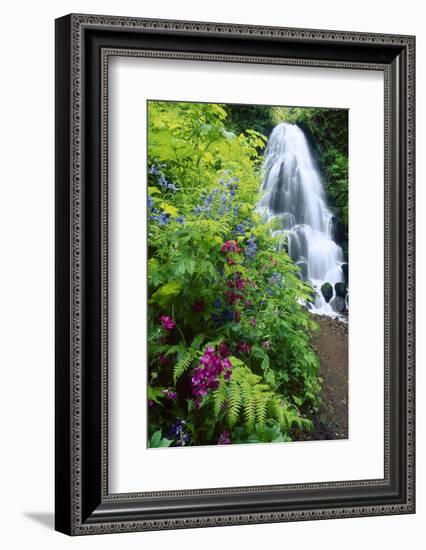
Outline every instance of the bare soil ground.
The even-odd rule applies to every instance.
[[[319,324],[319,330],[312,336],[313,346],[320,358],[320,374],[323,380],[322,395],[323,404],[317,416],[314,420],[315,428],[311,438],[315,440],[334,439],[348,439],[348,325],[338,320],[323,316],[313,315],[314,319]]]

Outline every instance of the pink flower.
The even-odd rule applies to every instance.
[[[250,324],[254,327],[256,326],[256,318],[254,317],[250,320]]]
[[[160,320],[162,324],[162,327],[166,330],[172,330],[174,329],[176,325],[174,321],[171,317],[165,316],[164,315],[160,317]]]
[[[267,339],[267,341],[264,341],[262,344],[263,348],[265,349],[269,349],[270,347],[270,343]]]

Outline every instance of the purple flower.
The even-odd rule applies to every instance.
[[[254,327],[256,327],[256,318],[254,317],[250,320],[250,324]]]
[[[202,398],[207,395],[210,391],[218,388],[219,384],[219,376],[223,373],[225,379],[229,380],[231,373],[232,365],[230,361],[227,357],[223,358],[220,357],[211,346],[208,346],[199,361],[198,367],[195,368],[191,379],[192,389],[192,394],[195,399],[195,405],[199,408]]]
[[[231,436],[230,432],[228,430],[224,430],[220,435],[218,442],[218,445],[227,445],[232,443],[231,440],[230,436]]]
[[[177,393],[175,391],[168,389],[166,390],[162,390],[165,395],[168,399],[176,399],[177,397]]]
[[[237,344],[237,346],[238,350],[242,353],[247,354],[247,355],[251,353],[251,345],[246,342],[242,341]]]
[[[156,404],[155,403],[153,400],[149,399],[148,400],[148,407],[152,407]]]
[[[218,350],[221,356],[224,357],[224,358],[229,356],[230,354],[230,350],[226,342],[222,341],[218,346]]]
[[[165,316],[164,315],[159,318],[164,329],[169,331],[174,329],[176,325],[174,321],[171,317]]]
[[[262,343],[262,347],[267,350],[270,348],[270,343],[267,339],[267,341],[265,341]]]

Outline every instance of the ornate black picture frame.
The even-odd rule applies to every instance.
[[[414,315],[415,37],[407,36],[129,18],[72,14],[56,20],[56,530],[71,535],[77,535],[257,523],[414,513]],[[146,493],[112,494],[108,492],[107,448],[108,361],[107,346],[107,227],[107,186],[108,58],[115,55],[128,56],[341,68],[382,71],[384,75],[385,163],[385,286],[384,479],[287,485],[237,487]]]

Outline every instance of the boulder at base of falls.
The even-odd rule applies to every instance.
[[[336,296],[340,297],[344,299],[346,295],[346,287],[345,283],[339,282],[335,284],[335,292]]]
[[[327,282],[321,286],[321,292],[324,298],[327,303],[329,302],[333,295],[333,289],[331,284]]]
[[[347,263],[343,263],[341,266],[341,267],[344,277],[346,285],[347,287],[348,285],[348,265]]]
[[[346,309],[345,299],[343,297],[339,296],[335,296],[330,302],[330,304],[332,308],[336,313],[340,313],[341,314],[345,313]]]

